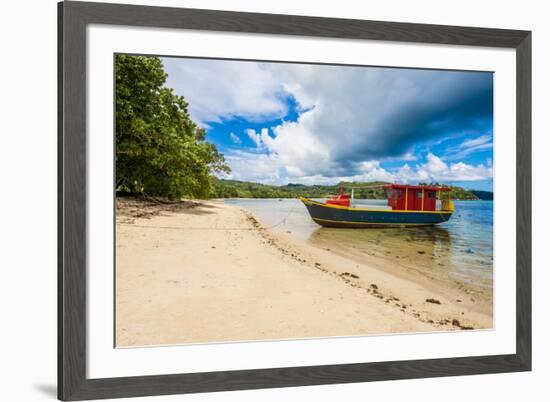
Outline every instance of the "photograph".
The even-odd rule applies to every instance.
[[[114,90],[114,159],[113,185],[115,218],[114,310],[116,348],[218,343],[494,330],[493,295],[494,72],[276,61],[162,56],[117,53],[113,56]]]

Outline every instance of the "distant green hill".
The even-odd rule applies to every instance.
[[[307,185],[291,183],[283,186],[275,186],[243,181],[217,179],[213,181],[212,198],[295,198],[301,196],[309,198],[324,198],[330,195],[337,194],[340,186],[376,186],[390,183],[382,182],[342,182],[335,185]],[[386,199],[383,189],[379,187],[372,188],[361,189],[355,190],[355,197],[359,199]],[[487,199],[481,197],[489,195],[480,194],[483,196],[476,195],[473,191],[467,190],[461,187],[448,186],[452,188],[451,198],[456,199],[464,200]],[[492,193],[481,191],[477,193],[484,193],[491,194],[492,198]],[[438,183],[429,183],[433,185],[441,185]]]
[[[493,200],[493,192],[477,190],[471,190],[472,193],[478,198],[482,200]]]

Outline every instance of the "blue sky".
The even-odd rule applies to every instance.
[[[472,189],[493,190],[493,74],[488,72],[470,72],[275,63],[176,58],[164,58],[163,62],[168,75],[167,85],[186,98],[192,118],[207,129],[207,140],[217,145],[233,170],[227,178],[282,185],[287,183],[332,184],[344,180],[366,181],[379,180],[402,183],[437,182],[458,185]]]

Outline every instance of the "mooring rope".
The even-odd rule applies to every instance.
[[[159,226],[141,225],[130,223],[123,222],[119,222],[119,224],[142,228],[158,229],[181,230],[216,230],[235,231],[240,230],[245,231],[249,231],[259,229],[272,229],[286,223],[287,220],[293,212],[296,206],[300,203],[298,199],[295,199],[295,202],[292,207],[284,218],[280,221],[274,224],[269,226],[249,227],[244,228],[242,227],[225,227],[221,228],[213,227],[189,227],[167,226]],[[258,221],[253,217],[251,217],[256,223]],[[248,214],[247,217],[250,217]]]
[[[286,224],[287,219],[288,219],[294,210],[294,208],[301,202],[297,199],[295,199],[295,201],[292,207],[286,216],[279,222],[278,223],[268,227],[265,229],[271,229],[276,227],[282,224]]]

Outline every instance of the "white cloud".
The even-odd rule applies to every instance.
[[[301,114],[297,122],[284,122],[280,125],[272,129],[273,136],[270,136],[268,128],[262,128],[259,133],[251,129],[246,130],[247,135],[256,144],[257,148],[265,150],[290,172],[295,176],[308,176],[323,173],[330,176],[331,162],[329,149],[315,136],[310,133],[307,128],[308,122],[312,117],[314,110]]]
[[[466,140],[461,143],[461,147],[466,148],[471,148],[476,147],[481,145],[485,145],[492,142],[492,139],[490,135],[483,135],[476,138]]]
[[[423,167],[428,171],[434,174],[440,174],[448,170],[448,166],[439,158],[431,153],[430,152],[427,156],[427,162]]]
[[[415,184],[419,182],[439,182],[447,183],[486,180],[492,179],[494,173],[490,164],[485,165],[481,164],[476,166],[461,162],[448,164],[444,162],[436,155],[428,154],[426,163],[410,166],[407,162],[399,168],[391,171],[382,167],[379,161],[360,162],[355,168],[357,175],[328,175],[319,173],[320,169],[314,169],[306,171],[294,165],[290,165],[278,154],[262,154],[239,151],[225,156],[232,167],[232,173],[228,177],[236,180],[262,182],[266,184],[283,185],[289,183],[316,184],[335,184],[341,181],[360,181],[364,182],[379,181]]]
[[[374,159],[415,161],[416,157],[401,144],[409,139],[403,134],[401,125],[396,123],[396,129],[392,128],[393,120],[399,120],[396,111],[409,109],[412,105],[422,105],[421,109],[438,109],[444,101],[433,95],[442,92],[460,92],[460,81],[443,75],[434,80],[433,76],[417,70],[407,70],[395,75],[383,69],[365,69],[354,67],[343,68],[331,66],[285,65],[276,65],[269,67],[303,108],[310,108],[295,122],[285,122],[271,129],[273,135],[260,143],[267,151],[275,153],[294,172],[300,172],[305,176],[316,174],[334,178],[360,174],[357,163]],[[484,146],[477,144],[464,144],[470,148]],[[438,168],[433,164],[431,171]],[[424,171],[416,173],[424,176]],[[440,163],[439,169],[445,169]],[[387,148],[393,147],[402,151]]]
[[[285,175],[283,170],[284,168],[273,155],[270,155],[248,152],[237,151],[230,154],[225,155],[226,159],[233,170],[229,175],[222,175],[222,177],[238,180],[247,181],[260,182],[266,184],[284,184]]]
[[[399,159],[407,161],[416,161],[418,158],[410,152],[408,152],[400,158]]]
[[[462,159],[474,153],[486,150],[489,150],[493,148],[493,141],[492,136],[487,134],[488,135],[482,135],[476,138],[465,140],[457,146],[452,148],[448,150],[449,156],[448,154],[447,159]]]
[[[431,181],[442,182],[470,181],[489,180],[493,178],[493,170],[491,165],[485,165],[481,164],[476,166],[462,162],[447,164],[438,157],[430,153],[427,157],[427,163],[420,164],[413,168],[410,167],[406,164],[397,171],[394,176],[397,181],[410,183]]]
[[[252,129],[248,129],[245,131],[248,137],[255,143],[258,148],[261,148],[262,146],[261,140],[261,136],[255,132],[256,131]]]
[[[242,143],[241,139],[235,134],[232,132],[228,135],[230,135],[230,138],[233,143],[238,144]]]
[[[492,80],[488,74],[340,66],[200,60],[194,59],[163,59],[169,77],[167,84],[189,101],[191,116],[204,124],[211,122],[222,122],[227,119],[240,118],[257,122],[272,121],[287,115],[287,99],[290,95],[295,99],[302,111],[296,121],[284,121],[274,127],[265,127],[258,131],[249,129],[244,132],[256,144],[256,150],[227,156],[235,178],[283,184],[287,181],[335,182],[340,179],[375,180],[438,180],[450,180],[454,178],[487,177],[489,166],[474,166],[460,162],[448,165],[435,155],[429,156],[426,164],[404,165],[391,173],[380,166],[380,162],[389,161],[417,162],[417,158],[411,151],[414,144],[450,135],[449,126],[455,124],[454,118],[472,124],[480,120],[476,107],[472,107],[472,101],[492,93]],[[470,153],[492,147],[492,141],[481,137],[477,140],[463,141],[453,160],[459,160]]]
[[[175,90],[178,95],[182,95],[189,103],[189,110],[192,118],[204,125],[208,122],[217,122],[235,117],[242,117],[251,120],[262,120],[267,118],[282,117],[287,113],[287,107],[281,96],[284,90],[280,82],[273,74],[260,63],[253,63],[229,61],[173,58],[163,58],[164,69],[168,74],[167,85]]]

